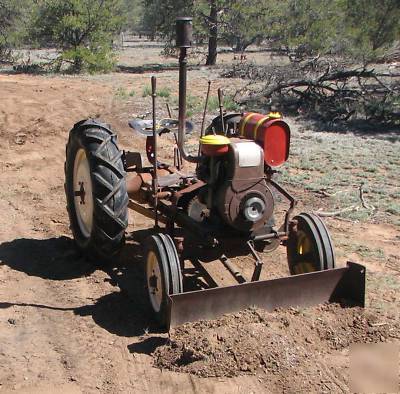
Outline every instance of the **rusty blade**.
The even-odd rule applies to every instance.
[[[271,311],[277,308],[294,307],[306,307],[328,302],[339,302],[346,301],[348,305],[356,305],[364,307],[365,295],[365,267],[356,263],[348,262],[346,267],[262,281],[245,283],[233,286],[222,287],[183,293],[170,296],[168,301],[169,315],[169,328],[193,321],[216,318],[224,314],[241,310],[254,306]]]

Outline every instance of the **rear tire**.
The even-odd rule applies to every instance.
[[[121,152],[116,143],[116,136],[107,126],[95,121],[79,122],[70,132],[68,143],[66,149],[65,176],[65,188],[70,225],[75,241],[79,249],[90,258],[109,260],[120,251],[124,243],[125,232],[128,222],[128,197],[126,189],[125,172]]]
[[[168,235],[160,233],[149,237],[145,242],[146,283],[150,304],[154,315],[160,326],[165,328],[167,326],[169,317],[167,313],[168,311],[168,295],[177,294],[183,292],[182,276],[180,267],[180,263],[177,251],[172,238]]]
[[[330,235],[323,221],[317,215],[308,213],[302,213],[292,219],[297,223],[294,229],[290,231],[287,243],[287,254],[289,269],[292,275],[336,268],[335,267],[335,260],[334,251]]]

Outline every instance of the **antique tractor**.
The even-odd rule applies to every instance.
[[[177,120],[169,118],[156,121],[156,78],[152,77],[153,120],[134,119],[128,123],[136,132],[146,136],[146,148],[147,164],[141,153],[121,151],[117,145],[116,136],[106,124],[90,119],[79,122],[71,130],[66,151],[65,185],[71,228],[77,245],[86,255],[99,259],[111,259],[123,248],[128,219],[128,208],[154,220],[154,232],[143,242],[146,270],[146,284],[151,308],[161,325],[169,327],[188,321],[204,318],[212,318],[224,313],[252,306],[272,309],[285,306],[310,305],[323,302],[349,300],[360,305],[364,303],[365,268],[355,263],[348,263],[347,267],[335,268],[334,250],[327,228],[317,214],[303,213],[291,217],[296,201],[284,188],[272,179],[277,168],[288,160],[290,145],[290,128],[279,113],[260,114],[251,112],[228,114],[224,112],[222,90],[218,91],[221,112],[204,131],[204,122],[210,88],[209,84],[200,136],[198,154],[189,154],[185,147],[185,136],[193,131],[193,124],[186,120],[186,92],[187,50],[191,45],[191,18],[177,18],[177,45],[180,49],[179,66],[179,115]],[[258,253],[272,251],[280,245],[286,246],[289,271],[293,276],[270,280],[260,280],[263,263]],[[232,286],[218,286],[208,274],[205,261],[219,260],[239,284]],[[239,247],[255,258],[251,277],[246,277],[227,256]],[[187,285],[185,275],[185,261],[194,257],[199,269],[209,280],[194,289]],[[173,165],[159,161],[158,149],[159,141],[165,133],[173,133],[175,141]],[[275,198],[279,194],[289,202],[282,224],[276,225],[274,212]]]

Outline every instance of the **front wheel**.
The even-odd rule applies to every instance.
[[[168,323],[167,307],[168,299],[168,295],[177,294],[183,292],[182,277],[179,258],[172,238],[168,235],[160,233],[149,237],[145,242],[146,283],[147,287],[150,304],[154,315],[160,326],[165,327]]]
[[[292,223],[287,244],[287,254],[289,269],[292,275],[336,268],[335,267],[335,260],[334,251],[330,235],[323,221],[316,214],[303,213],[294,217]]]
[[[125,229],[128,223],[128,213],[127,209],[128,197],[126,189],[125,174],[122,158],[122,153],[116,145],[116,136],[104,125],[95,121],[79,122],[71,131],[66,150],[65,175],[65,188],[70,225],[77,246],[90,258],[98,258],[107,260],[119,252],[124,242]]]

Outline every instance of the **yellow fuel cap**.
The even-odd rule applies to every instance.
[[[277,112],[269,112],[268,117],[270,118],[279,119],[277,118],[282,118],[282,117],[281,113]]]
[[[230,144],[230,139],[225,136],[221,135],[217,135],[209,134],[211,135],[206,135],[200,138],[200,143],[204,145],[226,145]]]

